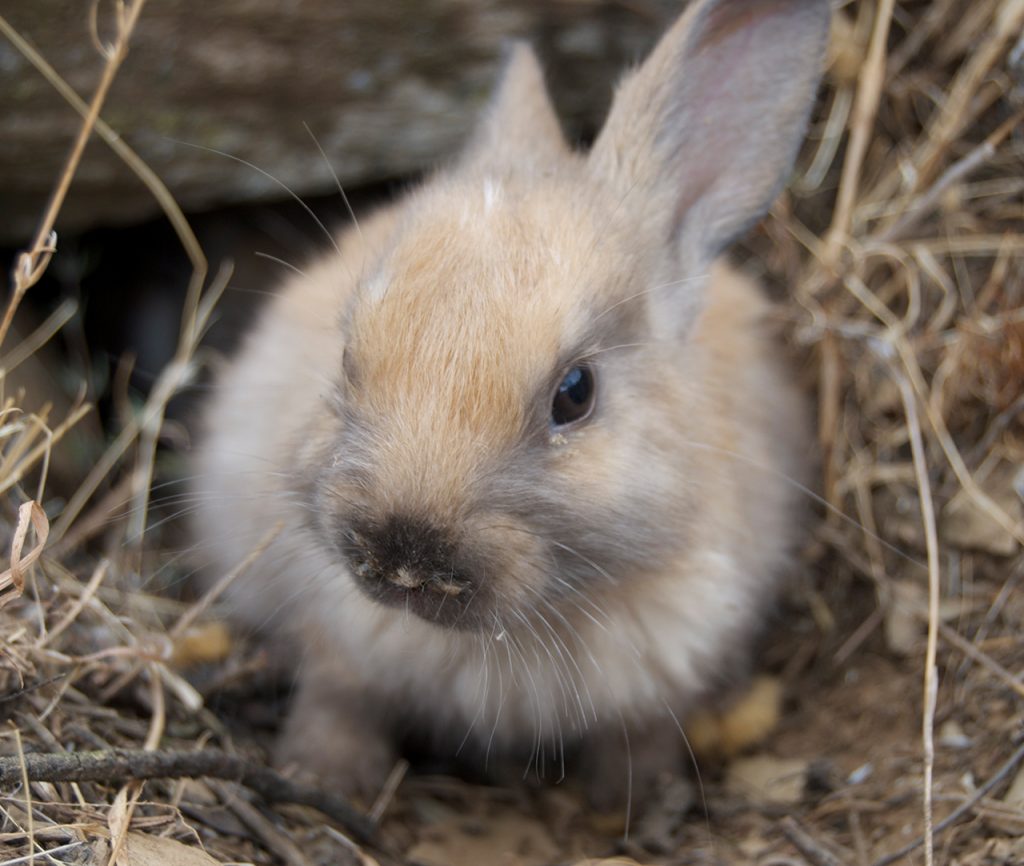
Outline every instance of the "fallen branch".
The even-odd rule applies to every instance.
[[[312,806],[342,826],[350,836],[360,842],[368,842],[375,833],[375,824],[340,796],[297,783],[269,768],[217,750],[185,751],[154,751],[113,749],[100,751],[56,753],[25,753],[23,765],[20,757],[0,757],[0,786],[18,783],[22,780],[23,769],[30,781],[61,782],[84,781],[105,782],[206,776],[238,782],[256,793],[268,802],[283,802]]]

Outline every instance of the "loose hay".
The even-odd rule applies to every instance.
[[[625,851],[639,863],[884,864],[912,845],[907,861],[979,865],[1024,863],[1023,749],[1024,595],[1017,591],[1024,572],[1024,85],[1024,1],[940,0],[930,3],[847,3],[837,17],[830,68],[793,187],[745,247],[778,288],[781,322],[801,357],[808,386],[817,394],[822,473],[806,573],[798,582],[766,657],[781,675],[789,706],[776,736],[760,750],[759,766],[803,769],[795,800],[778,803],[735,793],[728,774],[705,766],[703,798],[684,821],[667,800],[667,820]],[[254,764],[264,760],[268,731],[258,712],[279,700],[260,692],[274,663],[256,647],[196,635],[192,627],[216,621],[208,600],[193,605],[153,591],[185,571],[172,552],[136,543],[146,520],[153,451],[167,401],[188,378],[190,354],[205,317],[194,290],[178,356],[143,412],[114,441],[119,444],[63,511],[45,495],[43,467],[52,446],[87,410],[81,406],[51,429],[46,414],[20,415],[18,395],[8,394],[0,412],[0,478],[9,561],[0,577],[0,752],[21,761],[25,752],[215,747]],[[0,861],[166,863],[198,843],[218,862],[477,864],[491,851],[490,863],[565,863],[622,850],[619,821],[583,814],[574,791],[482,789],[456,780],[411,777],[385,798],[378,842],[362,849],[308,807],[270,807],[242,786],[208,778],[109,784],[92,781],[9,783],[0,788]],[[14,277],[14,306],[54,253],[46,221],[39,242]],[[43,553],[49,521],[36,502],[45,504],[60,542]],[[927,821],[936,825],[934,853],[923,838]],[[194,288],[205,280],[205,264],[198,255]]]

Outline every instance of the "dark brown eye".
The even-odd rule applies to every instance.
[[[593,409],[595,395],[594,374],[589,366],[580,364],[570,369],[559,385],[552,402],[551,419],[554,426],[562,426],[577,422],[587,417]]]

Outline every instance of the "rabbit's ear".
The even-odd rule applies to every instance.
[[[689,268],[703,269],[731,241],[764,214],[790,173],[806,124],[823,63],[830,21],[829,0],[697,0],[662,39],[650,57],[619,86],[607,121],[589,156],[590,169],[621,197],[621,207],[656,234],[647,237],[648,243],[673,243]]]
[[[537,58],[530,46],[522,41],[512,45],[499,86],[463,155],[463,163],[484,165],[499,170],[542,167],[569,152],[545,85],[543,73]]]

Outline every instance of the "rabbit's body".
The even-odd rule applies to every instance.
[[[604,133],[588,156],[564,147],[532,57],[520,48],[491,114],[460,164],[344,235],[339,250],[291,281],[265,312],[218,388],[207,417],[208,437],[198,463],[201,537],[221,570],[235,565],[279,523],[284,530],[236,586],[233,599],[241,616],[255,625],[275,624],[300,645],[302,685],[284,743],[284,754],[351,787],[373,787],[390,766],[392,734],[408,725],[455,749],[467,738],[482,748],[551,753],[590,730],[643,728],[658,716],[674,719],[742,668],[750,637],[762,622],[797,536],[796,506],[808,442],[803,405],[765,330],[766,304],[755,284],[714,259],[721,246],[768,204],[798,140],[820,58],[828,4],[810,0],[701,2],[622,89]],[[743,168],[739,190],[706,173],[690,188],[677,175],[679,141],[663,149],[668,99],[660,78],[689,58],[686,89],[699,91],[707,53],[727,49],[738,7],[763,40],[797,24],[813,57],[784,62],[779,82],[752,83],[757,111],[777,87],[792,89],[759,163]],[[741,116],[722,135],[735,152],[747,120]]]

